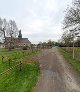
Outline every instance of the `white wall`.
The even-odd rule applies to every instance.
[[[5,45],[4,44],[0,44],[0,48],[5,48]]]

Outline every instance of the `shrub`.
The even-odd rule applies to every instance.
[[[27,50],[27,47],[25,46],[21,49],[26,50]]]

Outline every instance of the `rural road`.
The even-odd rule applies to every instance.
[[[41,75],[37,84],[37,87],[35,88],[35,92],[80,92],[80,76],[77,75],[77,73],[75,73],[71,67],[65,60],[59,52],[57,48],[54,47],[54,48],[48,50],[44,50],[41,55],[40,58],[41,58],[39,62],[40,64],[41,71]]]

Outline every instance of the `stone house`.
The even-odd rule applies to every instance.
[[[19,32],[18,38],[12,38],[12,42],[11,39],[11,37],[6,37],[6,47],[10,47],[10,45],[15,48],[25,47],[26,46],[30,47],[31,46],[31,42],[27,39],[29,38],[22,38],[21,29]]]

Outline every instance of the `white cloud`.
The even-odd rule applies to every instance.
[[[15,20],[17,23],[19,28],[23,30],[22,31],[23,37],[28,37],[31,41],[35,43],[36,42],[41,41],[39,40],[44,41],[45,41],[49,39],[56,40],[58,40],[60,37],[62,33],[62,28],[61,30],[62,25],[61,24],[64,17],[64,11],[67,7],[67,4],[71,4],[71,1],[73,0],[14,0],[13,2],[9,0],[7,1],[6,2],[6,4],[4,8],[2,12],[2,9],[1,8],[3,8],[2,6],[3,6],[3,2],[4,2],[6,1],[4,0],[2,0],[2,5],[0,6],[1,15],[4,17],[4,16],[9,19],[11,18],[15,19]]]
[[[39,19],[36,19],[32,21],[29,26],[32,30],[36,30],[36,32],[38,28],[39,29],[43,27],[44,25],[44,21],[43,21]]]

